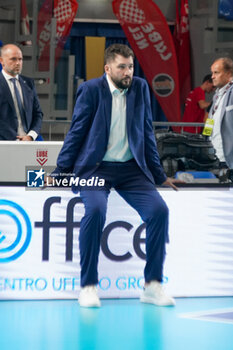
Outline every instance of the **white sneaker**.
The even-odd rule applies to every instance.
[[[100,300],[97,293],[97,288],[93,285],[82,287],[79,296],[79,303],[81,307],[100,307],[101,305]]]
[[[173,306],[175,305],[175,301],[172,297],[165,294],[163,287],[161,283],[157,281],[151,281],[144,289],[144,290],[140,298],[140,302],[154,304],[158,306]]]

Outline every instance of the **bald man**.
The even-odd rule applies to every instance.
[[[2,66],[2,70],[0,73],[0,140],[8,140],[31,141],[36,140],[40,132],[43,114],[41,110],[38,98],[35,89],[33,79],[21,75],[23,63],[23,58],[22,53],[19,47],[13,44],[7,44],[2,47],[0,53],[0,62]]]
[[[227,57],[223,57],[218,59],[214,61],[211,67],[212,76],[213,84],[217,89],[213,98],[212,106],[209,113],[209,117],[212,121],[212,125],[211,140],[215,149],[222,166],[226,166],[231,169],[233,169],[233,63],[232,59]]]

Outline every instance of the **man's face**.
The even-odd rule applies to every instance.
[[[18,74],[20,74],[22,70],[23,59],[21,50],[15,46],[11,45],[10,47],[3,51],[2,56],[0,59],[3,69],[5,72],[14,77]]]
[[[226,72],[223,67],[223,64],[221,60],[217,60],[211,67],[212,76],[213,84],[213,85],[218,88],[222,88],[224,86],[231,80],[231,76],[230,72]]]
[[[127,58],[124,57],[120,55],[116,55],[115,59],[109,62],[105,65],[105,71],[108,76],[117,89],[124,89],[129,88],[132,82],[133,75],[134,69],[133,59],[131,56]]]

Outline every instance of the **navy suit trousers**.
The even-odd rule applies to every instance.
[[[168,238],[168,218],[169,212],[166,204],[156,189],[154,184],[145,176],[134,160],[126,162],[103,162],[91,177],[96,176],[105,180],[105,186],[98,189],[82,187],[80,195],[85,207],[85,214],[81,221],[79,241],[80,245],[81,283],[82,287],[89,285],[94,285],[98,283],[98,261],[101,237],[105,222],[106,216],[108,198],[111,188],[114,188],[123,199],[138,212],[143,221],[146,223],[146,263],[144,271],[145,282],[149,282],[155,280],[161,281],[163,276],[163,265],[165,257],[165,245]]]

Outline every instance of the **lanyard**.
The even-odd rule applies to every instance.
[[[203,130],[202,134],[205,136],[211,136],[213,132],[214,125],[214,121],[215,122],[213,117],[219,106],[222,99],[226,93],[227,91],[233,83],[233,81],[229,82],[220,96],[216,96],[216,97],[216,101],[212,109],[212,113],[210,117],[206,119],[206,121]],[[219,101],[217,101],[218,100],[219,98]]]

